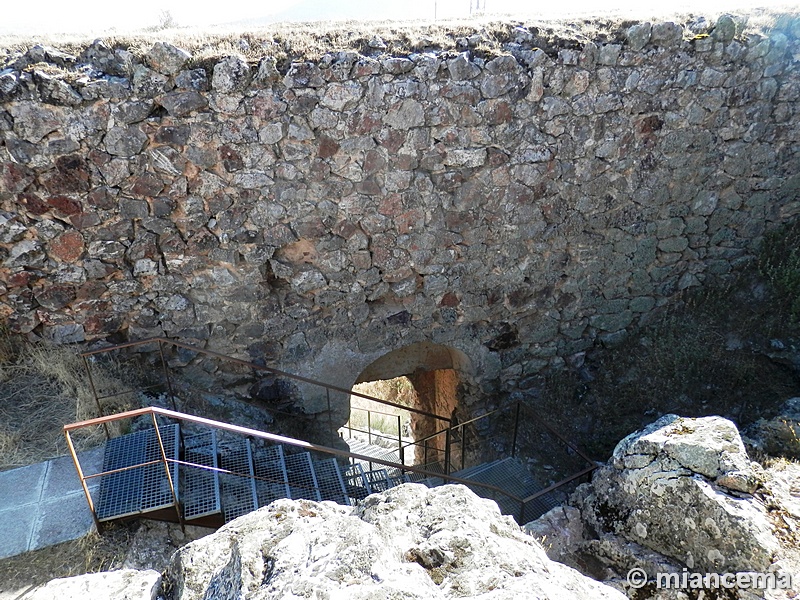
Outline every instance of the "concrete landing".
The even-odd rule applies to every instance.
[[[0,559],[13,556],[82,537],[93,529],[94,523],[79,479],[71,457],[67,456],[40,463],[7,471],[0,472]],[[102,471],[103,447],[79,454],[84,472],[91,473]],[[90,491],[95,492],[97,483],[90,483]]]

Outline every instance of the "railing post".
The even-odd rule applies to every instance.
[[[516,456],[516,450],[518,434],[520,413],[521,407],[520,403],[518,400],[516,404],[515,415],[512,444],[511,454],[512,458]]]
[[[98,417],[103,417],[102,409],[99,398],[94,381],[92,375],[91,369],[88,361],[88,357],[84,355],[83,359],[92,392],[95,399],[96,404],[98,412]],[[109,429],[107,423],[102,423],[105,431],[107,441],[110,439],[110,434]]]
[[[177,410],[174,392],[172,387],[171,380],[165,358],[163,350],[163,345],[161,340],[159,339],[158,343],[162,366],[167,384],[173,410],[177,411]]]
[[[69,451],[81,482],[81,485],[85,494],[94,523],[98,533],[102,532],[102,526],[97,517],[95,507],[90,492],[86,483],[86,479],[81,466],[69,431],[64,431]]]
[[[371,411],[367,410],[367,424],[368,442],[371,446],[372,443],[371,424]]]
[[[444,468],[444,472],[449,475],[451,471],[450,467],[451,457],[451,428],[448,428],[445,432],[445,447]]]
[[[401,421],[401,417],[399,413],[397,416],[397,424],[398,430],[397,428],[398,444],[398,454],[402,453],[401,452],[402,446],[402,438]]]
[[[330,389],[326,387],[327,407],[328,413],[329,435],[329,442],[332,447],[334,445],[333,426],[333,422],[331,410],[331,406]]]
[[[466,447],[464,441],[465,437],[464,430],[464,426],[460,424],[461,432],[460,436],[461,440],[461,470],[463,471],[465,467],[465,453],[466,455],[465,449]]]
[[[165,470],[171,493],[173,498],[173,502],[182,531],[185,533],[185,523],[181,512],[177,494],[170,470],[168,461],[165,449],[158,425],[157,416],[155,412],[151,413],[156,435],[160,450]],[[176,444],[179,442],[176,439]]]

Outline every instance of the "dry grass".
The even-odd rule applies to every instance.
[[[62,428],[65,424],[98,416],[98,408],[88,380],[83,361],[75,348],[32,344],[0,331],[0,440],[0,470],[18,467],[65,454],[67,450]],[[93,376],[98,389],[106,394],[130,390],[131,386],[123,382],[136,377],[129,365],[108,362],[93,368]],[[108,414],[134,407],[137,403],[133,393],[124,393],[103,401],[101,405],[104,413]],[[98,444],[104,439],[104,432],[100,428],[80,430],[74,437],[78,449],[85,449]]]
[[[402,57],[413,52],[463,50],[464,39],[477,35],[479,39],[471,48],[490,54],[501,51],[503,45],[513,40],[516,26],[524,26],[534,34],[533,44],[546,50],[565,41],[574,43],[622,41],[624,29],[635,20],[669,20],[688,24],[696,20],[698,13],[678,13],[673,10],[648,8],[637,11],[614,12],[598,9],[593,13],[570,15],[566,12],[558,17],[546,19],[515,15],[453,20],[436,22],[359,22],[353,21],[297,23],[282,23],[237,29],[205,28],[170,28],[100,36],[108,46],[127,49],[140,57],[157,41],[170,42],[191,52],[194,64],[201,65],[214,58],[237,53],[253,62],[265,56],[275,57],[279,66],[285,68],[292,60],[317,60],[328,52],[353,51],[368,55],[376,54],[369,41],[379,36],[387,46],[378,52]],[[0,54],[24,51],[36,43],[52,46],[71,54],[79,54],[97,35],[8,34],[0,36]],[[736,15],[745,26],[745,34],[766,35],[769,31],[789,29],[798,16],[797,6],[724,11]],[[710,8],[701,12],[712,23],[723,10]]]
[[[109,525],[102,535],[92,533],[80,539],[64,543],[5,559],[0,560],[0,571],[3,575],[0,585],[0,596],[4,592],[23,592],[53,579],[117,569],[122,568],[126,553],[139,523],[132,523]]]
[[[350,396],[350,402],[351,410],[349,422],[349,426],[366,431],[368,426],[373,430],[392,436],[398,436],[398,414],[400,417],[400,433],[405,435],[404,427],[411,421],[411,412],[402,409],[390,407],[380,403],[356,396]],[[403,376],[389,380],[381,380],[357,384],[353,387],[353,391],[380,399],[410,407],[414,407],[417,403],[416,394],[412,382],[406,377]],[[371,412],[368,424],[367,411]]]

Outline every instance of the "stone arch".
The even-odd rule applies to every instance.
[[[472,378],[472,365],[466,354],[452,347],[425,341],[412,344],[389,352],[367,365],[352,384],[391,379],[403,376],[407,377],[415,388],[416,396],[416,404],[414,408],[450,419],[456,415],[460,407],[459,401]],[[417,441],[445,428],[448,422],[412,413],[411,424],[412,437]],[[431,447],[444,452],[444,436],[431,440]],[[415,462],[422,463],[422,450],[418,449]]]

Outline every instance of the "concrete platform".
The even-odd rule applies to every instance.
[[[82,537],[93,530],[94,523],[79,479],[71,458],[68,456],[0,473],[0,559],[13,556]],[[103,449],[99,448],[79,454],[79,458],[86,474],[102,471]],[[96,491],[97,484],[90,483],[90,491]]]

